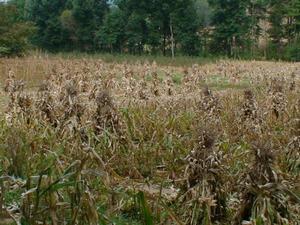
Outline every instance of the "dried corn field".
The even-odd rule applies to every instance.
[[[31,57],[23,59],[4,59],[0,61],[1,102],[0,133],[0,185],[1,189],[0,208],[0,224],[179,224],[235,224],[290,224],[295,225],[300,223],[300,64],[274,62],[220,61],[208,64],[183,67],[159,65],[154,62],[118,63],[108,63],[94,59],[82,59],[36,58]]]

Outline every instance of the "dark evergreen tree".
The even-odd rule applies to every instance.
[[[88,51],[97,50],[98,46],[97,47],[96,33],[100,28],[103,22],[104,17],[108,9],[107,0],[72,0],[72,15],[76,24],[76,34],[78,46],[77,47],[81,50]]]
[[[25,20],[26,18],[26,4],[29,2],[25,0],[12,0],[10,3],[14,5],[16,7],[17,11],[17,15],[16,15],[19,21],[20,20]]]
[[[120,9],[127,19],[125,29],[126,42],[129,50],[132,53],[140,53],[144,51],[149,51],[153,53],[160,49],[165,56],[169,50],[171,53],[172,37],[174,38],[174,44],[180,48],[184,54],[194,55],[198,53],[199,45],[199,38],[197,33],[199,26],[196,8],[193,0],[184,1],[180,0],[121,0],[117,2],[118,9]]]
[[[300,0],[171,0],[32,0],[10,0],[9,5],[14,5],[15,12],[12,19],[18,22],[33,21],[38,30],[32,39],[32,43],[43,49],[54,51],[77,50],[91,52],[97,51],[122,52],[129,52],[135,54],[149,53],[154,54],[173,55],[174,53],[188,55],[198,55],[201,50],[206,53],[223,54],[230,56],[240,56],[245,53],[249,55],[257,52],[262,34],[261,22],[268,25],[267,37],[269,42],[269,56],[273,58],[283,57],[287,49],[293,56],[299,46],[300,20]]]
[[[287,34],[289,38],[290,41],[299,39],[300,27],[300,0],[291,0],[288,4],[287,11],[288,21]]]
[[[267,16],[267,12],[268,0],[252,0],[249,2],[248,9],[248,13],[250,17],[251,21],[251,26],[250,24],[251,30],[251,37],[250,37],[253,41],[254,42],[253,44],[257,43],[259,38],[261,35],[262,27],[260,26],[260,22],[266,20]]]
[[[65,49],[68,42],[68,38],[67,34],[62,26],[60,19],[60,16],[64,9],[66,2],[65,0],[30,0],[27,5],[27,13],[28,19],[34,22],[37,27],[37,32],[33,39],[33,43],[42,48],[52,51]]]
[[[125,33],[126,19],[123,13],[119,8],[115,7],[110,10],[110,11],[107,15],[104,20],[103,26],[100,29],[97,34],[97,38],[99,45],[100,46],[102,50],[107,50],[112,53],[113,52],[122,52],[125,40]]]
[[[282,0],[271,0],[269,6],[269,14],[270,14],[268,19],[271,26],[269,30],[268,31],[270,37],[271,43],[275,45],[276,47],[277,48],[281,46],[281,42],[285,36],[284,17],[285,18],[287,13],[286,9],[287,9],[284,1]]]
[[[166,55],[170,46],[171,31],[170,28],[171,17],[171,13],[175,5],[175,2],[171,0],[164,0],[158,1],[160,0],[154,0],[152,3],[152,8],[150,8],[150,14],[152,22],[151,27],[151,43],[161,49],[163,55]]]
[[[197,55],[199,52],[200,44],[199,40],[198,31],[200,27],[200,23],[195,6],[195,2],[192,0],[186,0],[184,1],[180,0],[175,3],[175,7],[171,14],[171,24],[174,28],[174,38],[176,43],[179,44],[183,53],[189,55]]]
[[[212,48],[212,52],[217,53],[225,53],[230,56],[234,56],[241,51],[245,51],[248,43],[246,42],[249,40],[251,28],[251,19],[248,13],[249,0],[229,0],[225,1],[221,0],[210,0],[209,2],[213,9],[213,16],[212,23],[214,27]]]

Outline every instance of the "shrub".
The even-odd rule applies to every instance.
[[[0,57],[2,57],[10,54],[10,49],[6,47],[1,47],[0,45]]]

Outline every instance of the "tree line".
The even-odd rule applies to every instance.
[[[104,0],[12,0],[7,3],[0,3],[0,55],[6,52],[20,54],[29,45],[52,52],[65,51],[102,52],[140,54],[187,55],[200,56],[215,55],[226,55],[230,57],[256,57],[263,56],[269,58],[281,58],[291,60],[300,60],[300,0],[163,0],[116,0],[112,1]]]

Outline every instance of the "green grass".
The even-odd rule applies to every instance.
[[[216,75],[214,76],[210,76],[207,81],[207,85],[214,90],[220,91],[230,89],[245,89],[250,87],[250,85],[251,85],[249,80],[244,78],[238,82],[237,83],[229,82],[231,81],[227,78],[222,76]]]
[[[19,203],[21,200],[21,194],[22,194],[21,190],[17,190],[19,189],[15,190],[10,190],[5,193],[4,198],[5,202],[7,205],[11,205],[17,203]]]
[[[173,82],[178,85],[180,85],[181,84],[183,79],[183,75],[178,73],[175,73],[172,78]]]
[[[211,63],[215,62],[221,58],[216,57],[186,56],[177,55],[173,60],[170,56],[154,55],[143,55],[119,54],[97,53],[91,53],[69,52],[65,52],[53,54],[49,53],[34,53],[34,52],[30,54],[36,55],[34,54],[41,55],[45,55],[56,58],[59,57],[63,59],[80,59],[84,58],[93,59],[100,59],[106,62],[111,63],[135,63],[139,62],[143,63],[147,62],[151,63],[155,62],[159,65],[164,66],[168,65],[169,66],[190,66],[194,64],[204,64]]]

